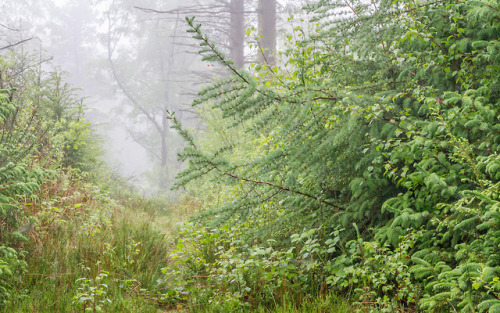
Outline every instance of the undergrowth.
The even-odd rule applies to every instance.
[[[229,74],[201,90],[193,105],[207,112],[209,132],[196,135],[186,129],[171,111],[168,117],[186,142],[186,148],[178,157],[188,165],[178,176],[176,187],[190,188],[204,199],[201,209],[181,231],[171,256],[176,262],[165,270],[166,279],[175,281],[178,286],[168,292],[164,301],[173,304],[208,304],[223,311],[236,312],[280,305],[284,295],[292,295],[293,302],[300,305],[332,292],[347,297],[357,312],[437,312],[486,313],[500,312],[500,132],[499,122],[500,18],[499,1],[318,1],[310,5],[310,33],[298,26],[289,35],[285,50],[279,53],[283,62],[277,66],[262,64],[238,69],[209,38],[193,18],[186,18],[193,38],[198,41],[203,59],[225,68]]]
[[[37,221],[26,230],[29,240],[17,248],[25,252],[27,266],[22,278],[15,288],[14,295],[3,308],[4,312],[157,312],[159,308],[157,299],[162,290],[163,286],[158,280],[161,274],[160,269],[167,265],[168,241],[165,234],[160,232],[152,226],[154,216],[146,210],[148,201],[135,196],[136,200],[143,203],[142,207],[128,207],[111,198],[105,188],[88,183],[68,173],[43,185],[36,201],[23,203],[22,208]],[[123,199],[124,204],[130,204],[131,199]]]

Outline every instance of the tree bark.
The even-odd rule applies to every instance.
[[[259,40],[258,40],[260,51],[258,61],[261,64],[266,64],[266,63],[270,66],[276,65],[276,4],[277,6],[276,0],[259,0],[258,9]]]
[[[231,0],[230,4],[230,55],[231,59],[234,63],[237,68],[242,68],[244,65],[244,36],[245,32],[244,27],[244,0]]]

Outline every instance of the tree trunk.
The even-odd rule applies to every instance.
[[[245,34],[244,25],[244,0],[231,0],[230,5],[230,55],[231,59],[234,63],[237,68],[242,68],[244,65],[244,38]]]
[[[276,7],[276,0],[259,0],[258,9],[258,18],[259,32],[260,38],[258,42],[261,50],[258,60],[260,64],[266,64],[266,63],[270,66],[274,66],[276,63]]]
[[[169,127],[167,117],[166,111],[164,109],[164,113],[162,115],[162,130],[160,135],[161,137],[161,167],[164,168],[166,167],[168,159],[168,152],[167,139]]]

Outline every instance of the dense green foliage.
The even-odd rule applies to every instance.
[[[92,130],[83,118],[83,105],[58,72],[44,72],[37,59],[15,53],[0,60],[0,310],[7,312],[156,312],[162,308],[196,312],[415,312],[500,312],[500,89],[500,3],[494,0],[414,1],[319,1],[308,7],[311,18],[288,35],[280,66],[251,65],[247,70],[237,69],[201,31],[201,26],[189,17],[190,32],[200,42],[205,60],[226,67],[230,75],[207,86],[195,102],[206,122],[207,131],[194,135],[184,129],[173,113],[168,116],[188,146],[179,157],[188,164],[176,183],[192,194],[175,208],[161,200],[149,200],[126,193],[121,185],[112,197],[102,182],[94,179],[99,149],[89,141]],[[171,250],[165,237],[175,230],[168,210],[195,215],[183,225]]]
[[[426,311],[500,312],[500,186],[499,69],[500,2],[485,1],[371,1],[320,1],[309,8],[313,17],[307,29],[298,27],[288,37],[290,46],[280,54],[282,67],[255,66],[248,71],[236,69],[202,32],[193,19],[188,19],[194,38],[200,41],[205,59],[225,66],[232,75],[208,86],[194,103],[210,115],[214,132],[196,138],[182,128],[175,116],[170,117],[189,145],[179,157],[190,165],[179,176],[178,186],[184,186],[197,179],[214,192],[203,191],[203,208],[181,234],[175,255],[183,292],[194,292],[192,286],[207,284],[207,293],[195,297],[221,303],[231,303],[233,309],[280,301],[287,296],[309,297],[332,290],[355,299],[359,308],[371,306],[371,310],[391,311],[418,308]],[[188,293],[173,293],[174,297],[185,299]],[[200,193],[200,188],[192,184],[190,188]]]
[[[148,201],[123,192],[116,196],[125,207],[112,198],[103,183],[103,176],[97,173],[99,153],[98,143],[89,124],[83,119],[83,105],[60,73],[43,71],[38,60],[15,52],[0,59],[0,112],[0,312],[128,312],[138,309],[142,312],[157,312],[159,308],[156,293],[162,291],[161,268],[167,265],[167,242],[163,231],[154,227],[152,221],[154,217],[162,218],[163,227],[172,228],[163,209],[167,206],[164,201]]]
[[[106,170],[99,166],[100,150],[93,130],[83,117],[83,101],[76,96],[75,92],[64,80],[64,75],[58,72],[46,72],[41,65],[44,61],[15,51],[0,57],[0,111],[0,312],[162,312],[167,309],[191,310],[182,299],[180,305],[172,300],[172,295],[182,295],[175,280],[165,279],[163,268],[170,268],[168,236],[175,231],[175,221],[182,214],[189,214],[197,204],[189,200],[175,207],[163,198],[147,199],[130,192],[125,183],[108,181],[102,173]],[[338,312],[347,306],[333,295],[303,302],[300,312]],[[277,312],[288,312],[296,308],[290,300],[280,308],[276,308]],[[269,312],[268,307],[260,306],[260,312]],[[220,307],[214,305],[214,311],[220,311]]]
[[[37,223],[30,232],[30,240],[21,247],[25,250],[26,266],[25,272],[18,283],[14,285],[12,295],[3,308],[3,312],[132,312],[138,309],[142,312],[158,312],[156,292],[162,290],[160,267],[167,265],[167,243],[164,234],[154,227],[152,216],[144,212],[148,207],[147,203],[135,210],[120,206],[118,202],[110,197],[105,188],[84,181],[76,175],[66,174],[45,184],[38,196],[41,201],[30,204],[26,209],[37,218]],[[121,201],[127,205],[132,200],[125,198]]]

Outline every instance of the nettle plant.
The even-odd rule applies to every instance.
[[[94,313],[99,312],[104,312],[106,306],[111,304],[111,300],[107,297],[108,284],[104,284],[110,273],[100,268],[101,263],[99,260],[97,264],[98,269],[95,277],[80,278],[75,281],[78,286],[77,293],[74,297],[74,304],[77,304],[81,306],[84,312],[90,312]],[[90,268],[82,265],[83,272],[90,274],[91,270]]]

